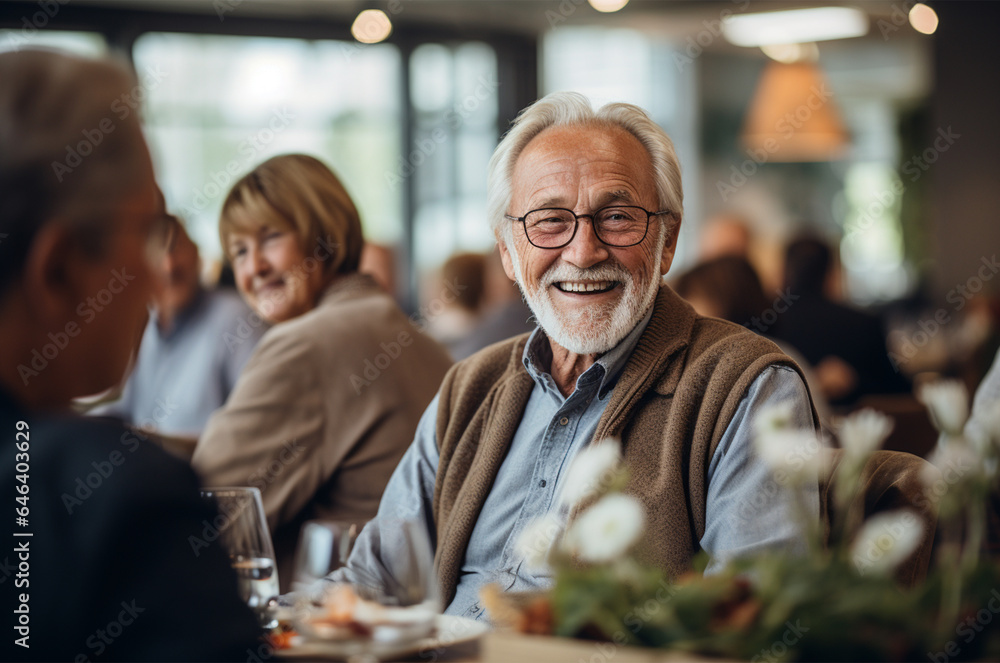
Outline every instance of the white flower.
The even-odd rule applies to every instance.
[[[969,407],[967,390],[963,384],[956,380],[942,380],[923,386],[919,391],[919,399],[929,410],[932,421],[939,431],[951,435],[960,435],[969,416]]]
[[[871,409],[864,409],[847,417],[842,421],[838,437],[847,455],[857,458],[865,458],[880,447],[889,435],[893,427],[893,419]]]
[[[755,433],[759,436],[778,431],[788,430],[791,426],[792,419],[794,411],[794,402],[790,400],[774,405],[769,405],[762,408],[758,411],[753,424]]]
[[[985,471],[982,455],[970,444],[963,438],[949,438],[942,444],[940,442],[928,458],[933,468],[925,466],[925,470],[920,474],[926,486],[934,487],[936,482],[943,479],[948,486],[958,483],[966,479],[978,476]]]
[[[619,467],[621,460],[620,442],[610,439],[590,445],[579,452],[570,465],[559,499],[561,505],[573,508],[597,493]]]
[[[642,535],[644,523],[644,510],[638,500],[628,495],[616,493],[606,496],[585,511],[572,523],[563,541],[564,548],[584,561],[597,563],[611,561],[623,555]]]
[[[560,519],[552,513],[548,513],[530,522],[522,531],[516,540],[515,547],[516,554],[523,559],[529,570],[542,570],[547,568],[549,552],[562,529],[562,524]]]
[[[973,412],[965,427],[965,435],[979,452],[985,455],[993,455],[1000,443],[1000,400],[984,407],[973,408]]]
[[[890,573],[913,553],[924,538],[924,523],[920,516],[911,510],[905,509],[877,514],[866,520],[852,547],[851,555],[857,571],[862,575],[870,571],[885,574]]]
[[[756,450],[763,461],[776,473],[780,472],[788,475],[792,478],[803,479],[816,476],[822,468],[824,460],[822,450],[825,446],[814,431],[807,429],[783,429],[757,434],[754,439]]]

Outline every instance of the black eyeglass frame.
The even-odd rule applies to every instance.
[[[628,248],[642,243],[648,234],[649,221],[654,216],[674,214],[671,210],[666,210],[651,212],[640,206],[611,204],[604,206],[589,214],[577,214],[571,210],[564,208],[542,208],[531,210],[519,218],[505,213],[504,218],[521,223],[526,237],[531,245],[541,249],[550,249],[554,250],[563,248],[572,242],[578,230],[580,218],[589,218],[595,235],[600,241],[608,246],[616,248]],[[642,237],[636,242],[623,245],[609,243],[599,234],[595,219],[600,213],[608,209],[622,209],[620,208],[641,210],[647,215],[646,226]],[[572,233],[566,242],[557,246],[539,246],[532,241],[527,230],[526,221],[527,216],[539,211],[565,211],[574,217],[574,227]]]

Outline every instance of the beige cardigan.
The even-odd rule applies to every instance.
[[[282,589],[292,581],[290,564],[301,523],[312,518],[364,521],[374,517],[385,485],[413,437],[420,416],[433,397],[451,361],[443,347],[418,331],[393,301],[367,277],[355,274],[338,279],[323,295],[315,310],[274,327],[262,338],[225,405],[212,416],[194,452],[192,464],[206,486],[255,486],[261,489],[268,522],[275,543]]]
[[[628,492],[641,499],[648,517],[645,557],[675,576],[688,568],[704,534],[708,468],[716,447],[747,390],[765,369],[776,364],[799,368],[770,341],[730,322],[700,316],[666,285],[660,289],[650,321],[621,374],[593,438],[620,437],[625,463],[632,473]],[[452,368],[441,387],[436,434],[440,453],[433,507],[438,542],[436,560],[445,606],[452,600],[471,532],[515,434],[534,384],[521,362],[526,335],[489,347]]]

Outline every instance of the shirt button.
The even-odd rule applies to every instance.
[[[547,484],[546,480],[542,479],[541,481],[540,479],[539,486],[543,488],[547,485]]]
[[[568,424],[569,420],[567,417],[562,417],[559,422],[561,424],[560,425],[564,426]]]

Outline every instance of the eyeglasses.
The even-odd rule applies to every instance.
[[[591,214],[575,214],[572,210],[561,208],[545,208],[530,211],[520,218],[505,214],[505,218],[522,223],[529,242],[537,248],[550,249],[557,249],[568,245],[574,238],[581,218],[590,218],[596,236],[606,245],[619,248],[637,245],[643,241],[648,231],[649,219],[654,216],[672,214],[669,210],[650,212],[639,206],[607,206]]]

